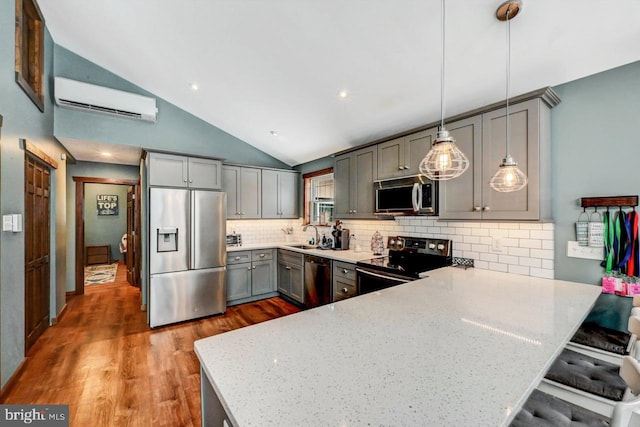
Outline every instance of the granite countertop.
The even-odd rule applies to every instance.
[[[296,242],[278,242],[274,243],[264,243],[244,244],[241,246],[227,246],[227,252],[232,252],[259,249],[263,249],[280,248],[302,253],[320,256],[334,260],[352,263],[356,263],[357,261],[380,257],[381,255],[376,256],[369,250],[357,252],[354,250],[337,250],[305,249],[292,247],[291,245],[296,245]]]
[[[430,277],[197,341],[194,346],[203,369],[235,426],[374,426],[409,425],[449,426],[499,426],[508,424],[587,314],[600,293],[599,287],[576,283],[474,269],[448,267],[430,271]]]

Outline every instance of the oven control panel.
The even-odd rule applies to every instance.
[[[450,256],[452,252],[452,244],[451,240],[443,239],[438,239],[398,236],[388,236],[387,246],[389,250],[402,251],[409,251],[427,254],[445,256]]]

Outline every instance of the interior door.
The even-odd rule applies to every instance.
[[[136,269],[135,244],[135,211],[136,213],[135,204],[136,200],[135,197],[134,186],[129,186],[127,193],[127,245],[125,257],[127,276],[127,280],[131,285],[138,286],[135,273]]]
[[[50,269],[49,265],[50,243],[50,170],[45,164],[27,154],[25,158],[25,214],[24,221],[25,243],[25,354],[49,326],[50,286]]]

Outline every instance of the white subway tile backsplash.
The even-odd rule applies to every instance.
[[[502,238],[502,246],[505,247],[519,247],[519,239],[507,238]]]
[[[528,230],[509,230],[508,236],[511,238],[527,239],[530,238],[530,231]]]
[[[519,230],[520,228],[520,223],[499,223],[499,227],[497,228],[512,230]]]
[[[490,235],[490,231],[489,229],[477,228],[473,228],[472,231],[472,235],[477,236],[488,236]]]
[[[489,266],[489,270],[505,272],[509,271],[508,270],[508,266],[505,264],[495,263],[491,263],[490,261]]]
[[[484,245],[492,245],[493,241],[493,237],[489,236],[481,236],[480,239],[480,243]]]
[[[544,223],[543,226],[543,230],[555,230],[555,225],[552,223]]]
[[[531,230],[530,233],[530,237],[533,239],[552,240],[554,236],[553,231],[549,230]]]
[[[542,262],[542,268],[547,269],[554,269],[554,264],[553,260],[543,259]]]
[[[531,257],[543,259],[554,259],[554,251],[552,250],[545,250],[531,249],[530,253]]]
[[[455,233],[459,235],[472,235],[472,229],[468,228],[461,227],[457,227],[456,229],[455,227]]]
[[[541,249],[542,247],[542,241],[537,239],[520,239],[520,243],[519,246],[524,248],[537,249]]]
[[[489,252],[489,245],[477,244],[472,244],[472,251],[485,253]]]
[[[507,270],[511,273],[525,275],[530,275],[530,267],[515,265],[509,265]]]
[[[489,269],[489,263],[485,261],[477,260],[474,263],[474,267],[476,268],[485,269]]]
[[[489,253],[481,253],[480,256],[480,260],[490,262],[498,262],[498,256],[497,254]]]
[[[538,258],[526,257],[519,257],[519,265],[533,267],[540,268],[542,265],[542,260]]]
[[[543,228],[543,224],[537,223],[521,223],[520,225],[520,229],[525,230],[542,230]]]
[[[554,248],[554,240],[542,240],[542,249],[549,250],[553,250]]]
[[[479,244],[480,242],[480,237],[478,236],[464,236],[464,242],[466,243],[475,244]]]
[[[530,269],[530,274],[531,276],[544,278],[553,279],[554,277],[554,271],[552,270],[533,268]]]
[[[499,255],[499,262],[502,263],[507,264],[518,265],[519,263],[519,259],[517,256],[505,255]]]

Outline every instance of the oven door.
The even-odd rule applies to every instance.
[[[360,267],[356,267],[357,279],[357,287],[358,295],[360,295],[380,290],[401,284],[410,282],[414,280],[412,278],[395,275],[385,272],[373,269]]]

